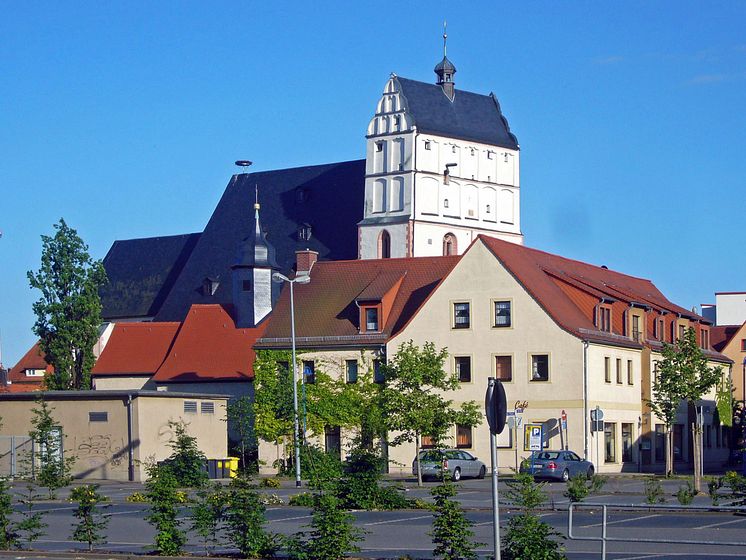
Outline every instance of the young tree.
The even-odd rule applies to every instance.
[[[109,500],[98,492],[99,485],[94,484],[75,487],[71,492],[70,499],[78,504],[72,515],[79,520],[73,531],[72,539],[79,542],[87,543],[89,552],[92,550],[94,544],[106,541],[105,537],[102,533],[106,530],[110,519],[101,512],[101,505]]]
[[[41,496],[37,493],[32,485],[28,484],[26,487],[26,492],[20,496],[18,501],[24,506],[20,513],[21,519],[13,525],[12,531],[20,537],[16,542],[18,545],[22,539],[29,549],[36,540],[45,534],[44,532],[48,525],[43,520],[45,512],[35,510],[35,505]]]
[[[240,463],[239,467],[241,471],[249,471],[250,457],[255,457],[257,446],[256,434],[254,429],[255,421],[253,404],[248,396],[242,396],[242,397],[229,401],[227,406],[226,417],[228,424],[229,436],[236,436],[235,442],[238,446],[240,458]]]
[[[209,476],[205,470],[206,455],[198,448],[197,438],[188,434],[187,425],[184,421],[169,421],[169,426],[174,434],[168,444],[173,451],[167,461],[169,467],[179,486],[184,487],[202,487],[206,482]]]
[[[0,550],[7,550],[18,545],[18,536],[11,521],[11,516],[13,515],[12,496],[8,482],[5,478],[0,478]]]
[[[444,392],[456,390],[459,385],[457,374],[447,374],[442,366],[448,355],[446,348],[437,351],[433,343],[427,341],[421,349],[410,340],[402,344],[397,352],[383,368],[385,385],[382,398],[388,430],[398,433],[390,443],[395,446],[405,442],[415,441],[415,457],[419,457],[422,435],[431,437],[437,446],[441,443],[452,426],[456,423],[471,426],[479,425],[482,416],[476,403],[472,401],[462,404],[460,409],[455,409],[452,402],[443,396]],[[418,460],[418,485],[422,486],[421,462]]]
[[[189,530],[201,536],[205,549],[206,556],[210,556],[211,552],[220,540],[221,524],[225,517],[227,509],[227,495],[220,483],[215,483],[208,488],[199,491],[192,507],[190,516],[192,523]]]
[[[173,556],[178,555],[186,543],[186,536],[181,527],[181,522],[178,518],[178,505],[180,501],[177,494],[178,482],[169,466],[160,466],[152,464],[147,467],[148,480],[146,484],[146,495],[150,504],[148,515],[145,517],[146,521],[155,527],[156,531],[153,549],[159,554]]]
[[[54,367],[54,373],[45,380],[47,388],[53,390],[90,389],[90,371],[94,362],[93,347],[98,338],[98,333],[101,322],[101,305],[98,290],[108,281],[101,261],[94,261],[88,253],[88,247],[73,229],[61,219],[54,227],[56,232],[53,237],[42,235],[41,268],[36,272],[29,271],[27,275],[31,287],[41,291],[41,298],[32,305],[36,320],[33,330],[40,340],[40,347],[48,363]]]
[[[52,415],[53,410],[42,397],[36,400],[37,406],[32,409],[33,415],[31,421],[33,428],[29,433],[35,447],[39,465],[35,477],[40,485],[48,489],[50,499],[54,499],[56,490],[68,485],[73,478],[70,474],[75,457],[64,458],[63,454],[62,439],[62,433],[61,429]]]
[[[473,543],[474,532],[471,528],[475,523],[466,518],[458,502],[453,499],[457,494],[456,486],[451,482],[450,477],[445,477],[441,485],[434,487],[431,491],[435,501],[433,527],[431,534],[435,546],[434,555],[445,560],[475,560],[479,557],[475,549],[482,543]]]
[[[664,423],[666,427],[666,475],[673,473],[673,459],[672,430],[678,407],[683,400],[692,408],[722,380],[722,368],[708,366],[707,359],[697,343],[694,328],[689,328],[674,346],[665,344],[662,351],[662,359],[657,362],[657,372],[653,384],[653,398],[648,405]],[[694,483],[697,490],[701,490],[701,426],[695,421],[693,428],[694,454]]]
[[[233,479],[228,490],[228,495],[226,515],[227,533],[229,539],[245,558],[259,558],[272,555],[277,547],[277,539],[274,534],[265,531],[266,518],[265,516],[266,508],[262,502],[255,486],[246,478],[240,476]]]

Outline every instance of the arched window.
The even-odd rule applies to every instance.
[[[443,241],[443,256],[457,255],[457,241],[455,235],[451,233],[449,233],[444,236]]]
[[[387,258],[391,258],[391,245],[390,234],[384,229],[379,236],[378,243],[378,256],[383,259]]]

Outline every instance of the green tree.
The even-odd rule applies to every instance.
[[[18,545],[18,536],[11,521],[11,517],[13,513],[12,500],[12,495],[10,491],[10,487],[6,479],[0,477],[0,550],[7,550]]]
[[[167,463],[179,486],[184,487],[202,487],[208,479],[208,475],[205,469],[206,457],[197,445],[197,438],[188,434],[187,425],[184,421],[168,421],[173,434],[168,444],[172,451]]]
[[[72,515],[79,520],[72,533],[72,539],[79,542],[87,543],[89,552],[93,549],[93,544],[104,542],[106,537],[102,534],[106,529],[110,519],[101,512],[101,506],[109,500],[98,492],[99,484],[91,484],[74,488],[70,496],[70,500],[78,503]]]
[[[722,381],[723,374],[720,367],[710,367],[702,349],[698,346],[694,329],[689,327],[674,345],[663,344],[662,359],[656,362],[657,371],[653,381],[653,398],[647,404],[663,422],[666,428],[666,475],[673,474],[673,427],[679,405],[684,400],[691,408]],[[701,429],[698,422],[694,422],[694,487],[699,491],[701,484]]]
[[[228,423],[229,437],[235,436],[234,444],[238,447],[240,459],[239,468],[242,471],[250,470],[251,458],[254,458],[258,447],[256,435],[254,427],[255,423],[254,407],[249,396],[243,396],[228,402],[226,414],[226,420]]]
[[[266,507],[261,501],[256,486],[247,478],[240,476],[233,479],[228,490],[228,507],[226,513],[227,534],[229,539],[245,558],[255,558],[273,555],[277,547],[277,539],[275,535],[264,530],[266,519],[265,515]]]
[[[383,366],[385,385],[382,402],[388,430],[398,433],[390,443],[395,446],[407,442],[415,441],[415,457],[419,457],[422,435],[431,437],[437,446],[442,443],[451,427],[455,424],[475,426],[481,422],[482,415],[475,401],[463,403],[460,409],[454,408],[452,401],[445,398],[442,393],[459,389],[458,375],[446,373],[443,366],[448,354],[446,349],[437,350],[432,342],[426,342],[421,349],[410,340],[402,344],[389,363]],[[422,485],[421,465],[418,460],[418,485]]]
[[[62,430],[52,415],[52,409],[41,395],[36,402],[36,407],[32,409],[33,415],[31,421],[33,428],[29,433],[36,450],[36,457],[28,460],[38,459],[38,468],[34,467],[35,477],[40,485],[48,489],[49,499],[54,499],[56,490],[68,485],[73,478],[70,474],[74,461],[74,457],[65,458],[63,454],[62,441]]]
[[[26,273],[31,287],[41,292],[41,298],[32,305],[36,320],[32,331],[40,338],[40,347],[45,356],[45,360],[54,367],[54,372],[45,379],[47,388],[53,390],[90,389],[90,371],[94,363],[93,347],[98,338],[99,328],[102,322],[99,290],[107,281],[102,262],[91,259],[87,246],[73,229],[62,218],[53,228],[57,231],[53,237],[42,235],[41,265],[38,271]]]
[[[220,483],[214,483],[211,487],[198,491],[195,501],[191,509],[191,522],[190,531],[194,532],[201,537],[205,548],[205,552],[208,557],[220,540],[221,526],[227,512],[227,495]]]
[[[145,484],[147,498],[150,505],[148,514],[145,518],[147,522],[154,526],[156,530],[153,549],[159,554],[173,556],[179,554],[186,542],[185,532],[181,528],[181,522],[178,518],[178,506],[180,502],[178,495],[178,480],[168,465],[149,464],[146,468],[149,479]]]
[[[445,560],[476,560],[478,556],[475,549],[482,544],[471,542],[475,532],[470,528],[475,524],[466,518],[458,502],[453,499],[457,494],[457,487],[451,482],[450,477],[445,477],[442,483],[431,490],[435,502],[434,511],[433,529],[431,533],[435,546],[434,555]]]
[[[28,484],[26,487],[26,492],[19,497],[19,501],[23,507],[20,514],[21,518],[18,522],[13,525],[12,531],[19,535],[18,544],[22,539],[26,544],[29,549],[33,543],[46,533],[44,532],[48,525],[43,520],[44,516],[44,512],[35,510],[35,505],[41,496],[37,493],[32,485]]]

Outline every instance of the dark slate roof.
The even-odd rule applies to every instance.
[[[501,112],[499,104],[494,94],[482,95],[457,89],[452,102],[444,93],[441,86],[397,77],[401,91],[406,99],[409,110],[419,131],[450,137],[494,145],[515,150],[519,149],[517,139],[511,132],[507,121]]]
[[[232,296],[230,268],[235,261],[239,243],[253,232],[255,186],[258,184],[261,222],[266,225],[267,240],[275,247],[278,266],[288,273],[295,263],[295,251],[307,248],[319,252],[319,259],[338,260],[357,258],[357,223],[362,219],[364,194],[365,159],[346,162],[234,175],[231,179],[222,197],[182,271],[156,316],[156,321],[182,321],[192,304],[230,304]],[[204,279],[210,277],[220,281],[214,296],[207,295],[201,290]],[[298,226],[308,224],[311,228],[311,240],[298,241]]]
[[[115,241],[103,261],[110,283],[101,290],[102,312],[104,319],[110,320],[122,317],[150,317],[156,314],[169,292],[200,237],[198,233],[180,235]]]

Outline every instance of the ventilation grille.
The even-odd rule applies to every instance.
[[[204,414],[214,414],[214,403],[212,402],[202,402],[201,405],[201,413]]]
[[[197,402],[195,401],[184,401],[184,412],[187,413],[191,413],[196,414],[197,412]]]
[[[89,422],[108,422],[108,412],[89,412]]]

